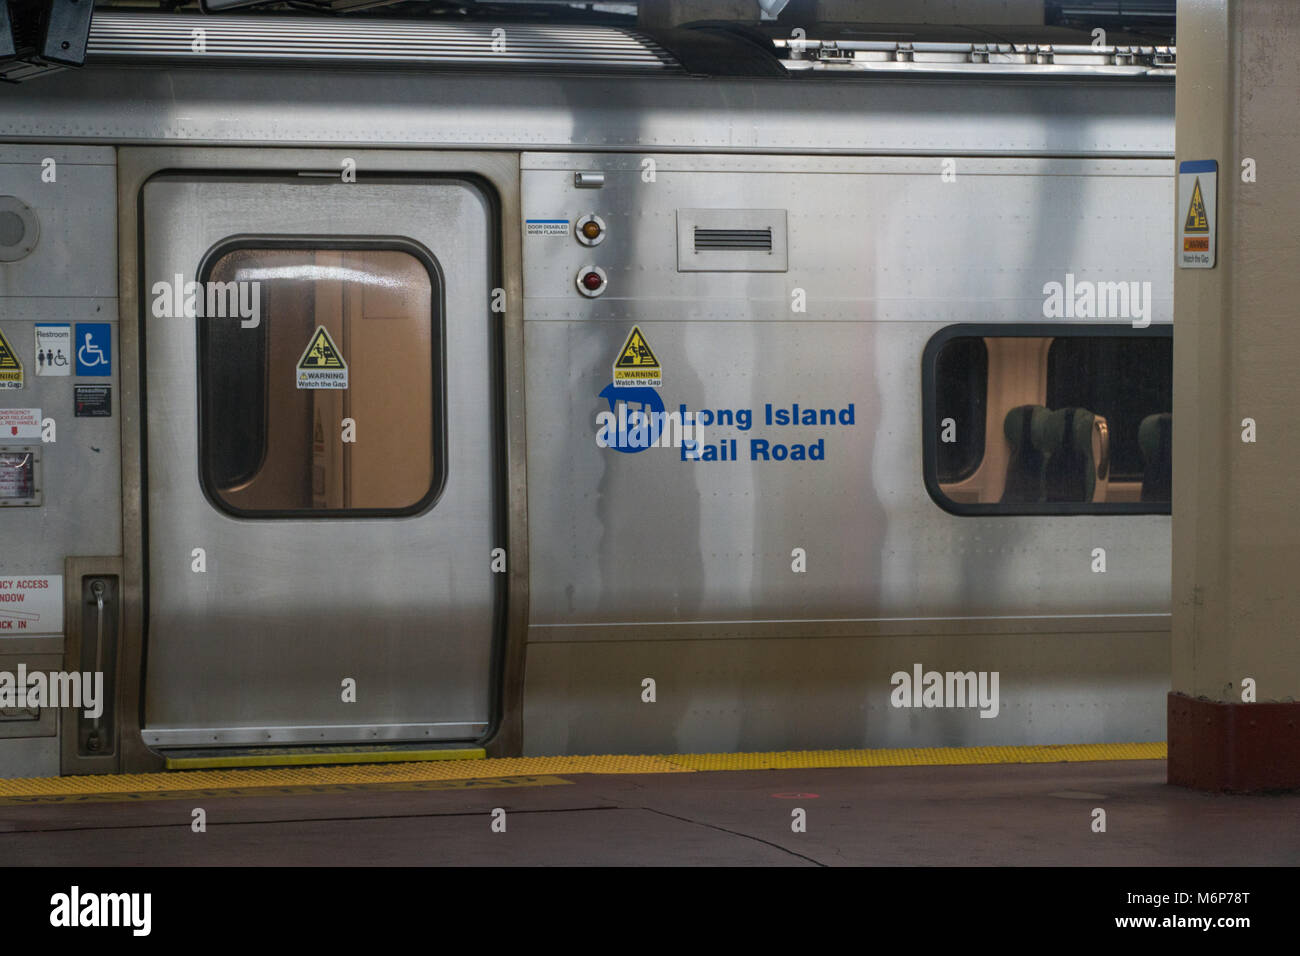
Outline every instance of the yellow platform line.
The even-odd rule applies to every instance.
[[[1167,759],[1166,742],[1146,743],[1114,743],[1044,746],[1009,746],[946,748],[911,748],[682,755],[665,758],[681,766],[695,771],[872,767],[972,765],[1012,763],[1040,763]]]
[[[112,792],[43,794],[15,796],[0,796],[0,807],[45,804],[148,802],[192,799],[245,797],[264,798],[287,796],[372,792],[458,791],[532,788],[574,784],[573,780],[551,775],[513,777],[477,778],[466,780],[445,780],[366,783],[340,783],[288,786],[232,787]]]
[[[1008,763],[1039,763],[1166,759],[1165,742],[1043,746],[802,751],[720,754],[555,756],[329,766],[305,766],[264,769],[189,770],[160,773],[0,779],[0,797],[39,795],[210,790],[256,787],[412,782],[531,775],[689,773],[702,771],[968,765]]]

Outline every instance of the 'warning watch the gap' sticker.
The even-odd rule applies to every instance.
[[[24,371],[22,363],[14,349],[0,330],[0,389],[21,389],[24,384]]]
[[[1178,261],[1180,268],[1213,268],[1216,261],[1217,160],[1193,160],[1180,162],[1178,173],[1178,212],[1180,219]]]
[[[348,389],[348,367],[341,353],[324,326],[318,326],[297,364],[296,381],[298,389]]]
[[[659,361],[650,347],[639,327],[634,326],[619,353],[613,367],[613,382],[615,386],[646,386],[658,388],[662,386],[662,369]]]

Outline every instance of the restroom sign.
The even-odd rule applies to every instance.
[[[74,351],[72,344],[72,333],[70,324],[54,323],[36,323],[35,328],[35,375],[40,376],[71,376]]]
[[[297,365],[297,389],[348,389],[348,367],[335,343],[323,326],[318,325]]]
[[[1213,268],[1216,261],[1217,176],[1217,160],[1196,160],[1180,162],[1178,179],[1179,251],[1179,267],[1184,268]]]

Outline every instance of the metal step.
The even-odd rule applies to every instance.
[[[375,745],[340,745],[204,748],[172,748],[160,750],[168,770],[227,769],[235,768],[340,765],[371,763],[484,759],[486,755],[482,747],[455,743],[439,745],[418,742]]]

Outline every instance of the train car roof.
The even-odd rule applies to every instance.
[[[793,40],[777,28],[706,23],[653,32],[605,25],[523,24],[322,16],[143,14],[104,9],[94,16],[86,65],[36,77],[0,98],[0,127],[9,141],[102,144],[309,145],[793,153],[1173,157],[1174,47],[1078,44],[1078,32],[1036,27],[1052,43],[1031,43],[1009,28],[830,25]]]

